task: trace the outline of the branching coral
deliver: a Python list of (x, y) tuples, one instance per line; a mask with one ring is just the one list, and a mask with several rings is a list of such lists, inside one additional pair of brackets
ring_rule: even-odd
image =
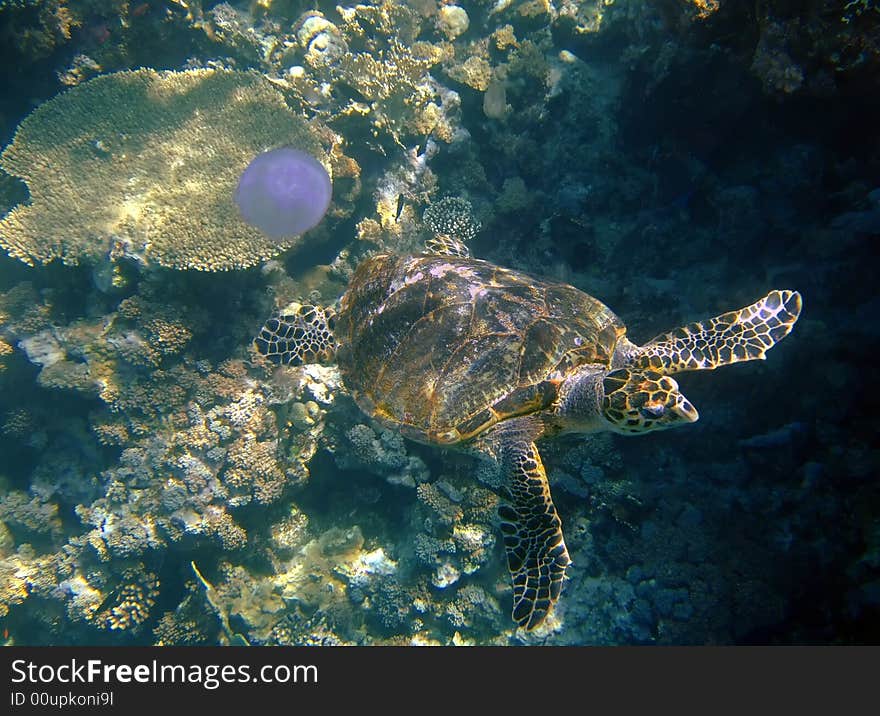
[(330, 121), (351, 119), (359, 123), (367, 120), (369, 133), (383, 141), (387, 136), (401, 148), (408, 137), (431, 135), (443, 141), (451, 141), (456, 128), (458, 106), (444, 97), (448, 90), (439, 86), (429, 73), (430, 69), (443, 60), (451, 49), (444, 44), (433, 44), (418, 39), (423, 19), (408, 4), (384, 1), (373, 4), (361, 4), (336, 8), (340, 18), (334, 23), (318, 11), (307, 11), (294, 26), (295, 44), (280, 55), (282, 64), (288, 63), (291, 56), (300, 57), (303, 64), (290, 67), (286, 79), (302, 100), (324, 112)]
[(99, 625), (111, 630), (126, 630), (135, 628), (146, 620), (158, 594), (159, 582), (153, 573), (130, 570), (123, 573), (121, 583), (116, 589), (110, 604), (96, 614), (94, 619)]
[(0, 495), (0, 520), (8, 525), (18, 526), (35, 533), (48, 533), (56, 537), (61, 534), (62, 529), (60, 519), (58, 515), (58, 505), (44, 500), (37, 496), (30, 496), (20, 491), (10, 491), (4, 495)]
[(127, 256), (173, 268), (213, 271), (251, 266), (298, 243), (298, 236), (272, 242), (240, 219), (231, 198), (239, 175), (256, 154), (275, 145), (292, 144), (318, 157), (324, 156), (317, 130), (288, 108), (281, 94), (270, 83), (253, 73), (211, 70), (160, 73), (143, 69), (101, 76), (76, 87), (42, 105), (21, 124), (13, 141), (0, 156), (2, 169), (27, 181), (32, 203), (18, 206), (0, 222), (0, 244), (12, 255), (31, 265), (59, 259), (70, 265)]
[(39, 2), (32, 0), (3, 0), (0, 4), (0, 18), (2, 18), (2, 36), (4, 44), (11, 43), (20, 53), (34, 59), (39, 59), (51, 54), (58, 46), (70, 41), (73, 31), (82, 24), (81, 12), (72, 11), (67, 0), (46, 0)]
[(347, 431), (345, 436), (348, 442), (348, 450), (336, 456), (337, 462), (343, 468), (360, 468), (381, 476), (391, 483), (406, 485), (412, 487), (428, 478), (428, 466), (417, 456), (409, 455), (402, 437), (394, 431), (382, 430), (377, 434), (371, 427), (365, 424), (356, 424)]

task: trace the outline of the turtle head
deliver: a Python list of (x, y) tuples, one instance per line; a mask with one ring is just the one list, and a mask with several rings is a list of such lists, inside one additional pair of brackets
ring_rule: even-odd
[(698, 413), (691, 403), (680, 392), (677, 382), (670, 377), (653, 370), (622, 368), (607, 373), (603, 379), (604, 396), (601, 403), (601, 414), (615, 432), (626, 434), (638, 434), (654, 430), (666, 429), (694, 422), (698, 419)]

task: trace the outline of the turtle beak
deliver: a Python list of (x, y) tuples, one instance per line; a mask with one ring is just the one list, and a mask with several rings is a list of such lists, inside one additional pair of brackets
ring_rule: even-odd
[(672, 411), (680, 420), (688, 422), (696, 422), (699, 417), (698, 411), (696, 409), (687, 399), (682, 396), (681, 400), (672, 408)]

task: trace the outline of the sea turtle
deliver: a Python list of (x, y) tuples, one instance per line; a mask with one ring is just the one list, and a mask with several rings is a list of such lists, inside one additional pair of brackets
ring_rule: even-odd
[(608, 430), (629, 435), (693, 423), (699, 415), (669, 374), (764, 358), (766, 351), (789, 333), (801, 310), (801, 296), (792, 290), (774, 290), (750, 306), (669, 331), (640, 346), (627, 339), (622, 321), (599, 300), (569, 285), (550, 281), (471, 257), (465, 244), (451, 237), (434, 237), (422, 253), (408, 255), (378, 254), (360, 262), (336, 311), (318, 306), (295, 304), (269, 319), (254, 342), (259, 352), (278, 365), (336, 361), (352, 397), (366, 414), (418, 442), (462, 449), (487, 457), (497, 466), (501, 481), (499, 514), (513, 587), (513, 620), (528, 630), (540, 625), (556, 604), (570, 560), (536, 441), (565, 432), (585, 433)]

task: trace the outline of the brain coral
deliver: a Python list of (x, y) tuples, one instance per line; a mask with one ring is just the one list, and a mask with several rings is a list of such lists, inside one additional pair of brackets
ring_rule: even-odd
[(31, 265), (61, 259), (65, 264), (96, 263), (108, 257), (129, 256), (171, 268), (213, 271), (252, 266), (298, 243), (298, 236), (272, 240), (240, 219), (233, 197), (238, 179), (254, 156), (271, 147), (291, 144), (329, 164), (315, 128), (291, 110), (274, 86), (256, 73), (203, 69), (172, 73), (140, 69), (101, 76), (80, 85), (41, 105), (21, 123), (11, 144), (0, 154), (0, 167), (27, 182), (31, 203), (18, 205), (0, 223), (0, 244), (9, 254)]

